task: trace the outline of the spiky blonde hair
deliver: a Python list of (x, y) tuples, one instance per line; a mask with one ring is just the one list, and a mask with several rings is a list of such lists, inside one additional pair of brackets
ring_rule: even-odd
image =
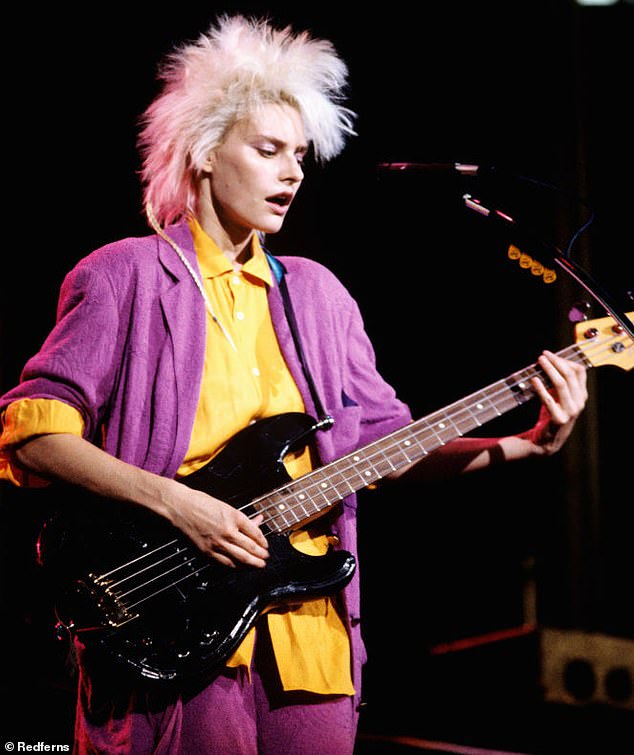
[(342, 105), (348, 70), (329, 41), (312, 38), (308, 32), (294, 34), (290, 27), (280, 30), (273, 28), (267, 20), (249, 19), (239, 16), (223, 16), (194, 42), (183, 45), (168, 56), (158, 75), (163, 82), (162, 90), (143, 115), (139, 146), (143, 161), (141, 176), (144, 187), (144, 203), (152, 208), (159, 223), (166, 225), (190, 211), (195, 211), (197, 178), (209, 153), (221, 143), (228, 130), (239, 120), (254, 113), (259, 105), (271, 103), (293, 104), (301, 114), (307, 137), (318, 161), (328, 160), (340, 152), (347, 136), (353, 134), (354, 113)]

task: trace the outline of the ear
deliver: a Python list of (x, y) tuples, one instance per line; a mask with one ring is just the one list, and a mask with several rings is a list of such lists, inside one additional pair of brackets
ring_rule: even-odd
[(202, 165), (202, 171), (210, 173), (212, 172), (215, 164), (216, 159), (215, 152), (211, 151), (207, 156)]

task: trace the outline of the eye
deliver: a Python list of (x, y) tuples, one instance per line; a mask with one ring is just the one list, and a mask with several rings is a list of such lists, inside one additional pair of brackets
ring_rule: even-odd
[(276, 152), (275, 148), (271, 147), (258, 147), (257, 150), (262, 157), (270, 158), (275, 156)]

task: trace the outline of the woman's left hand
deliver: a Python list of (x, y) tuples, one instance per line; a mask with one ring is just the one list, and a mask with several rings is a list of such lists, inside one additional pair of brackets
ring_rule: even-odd
[(546, 455), (554, 454), (561, 448), (570, 435), (577, 419), (584, 408), (588, 398), (586, 370), (584, 366), (562, 358), (549, 351), (544, 351), (537, 361), (552, 385), (548, 389), (540, 378), (533, 378), (532, 383), (538, 396), (542, 402), (542, 407), (538, 421), (528, 435), (531, 441)]

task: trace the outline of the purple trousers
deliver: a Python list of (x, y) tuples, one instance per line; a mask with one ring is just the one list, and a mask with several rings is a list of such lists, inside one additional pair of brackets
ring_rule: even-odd
[(272, 657), (270, 642), (265, 632), (259, 632), (250, 681), (246, 669), (227, 669), (202, 690), (186, 695), (171, 696), (151, 690), (131, 695), (120, 690), (114, 680), (94, 671), (88, 674), (86, 660), (80, 655), (80, 678), (75, 733), (74, 755), (237, 755), (353, 755), (358, 719), (355, 698), (346, 696), (326, 696), (300, 692), (286, 692), (282, 690)]

